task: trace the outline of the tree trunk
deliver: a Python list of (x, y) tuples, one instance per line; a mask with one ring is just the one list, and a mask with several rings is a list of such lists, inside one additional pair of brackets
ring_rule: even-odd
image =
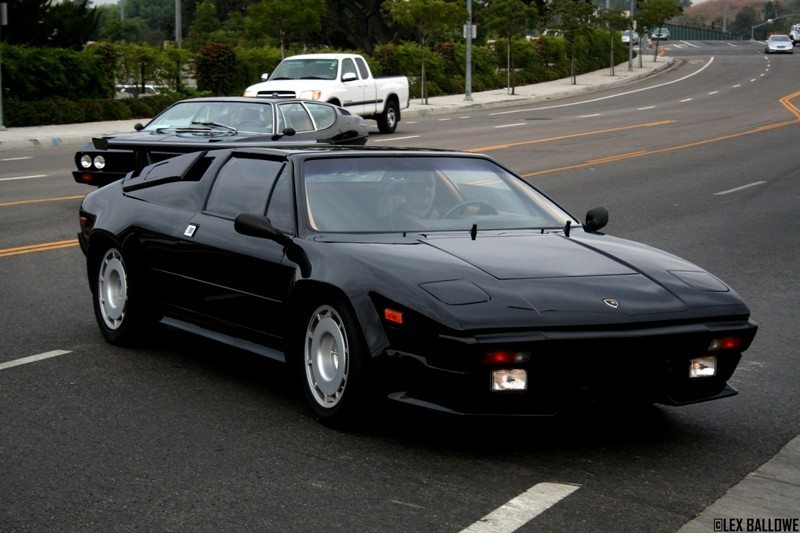
[(426, 78), (425, 65), (426, 61), (425, 56), (425, 42), (424, 37), (421, 40), (421, 83), (420, 87), (421, 93), (421, 100), (422, 104), (427, 105), (428, 103), (426, 87)]
[(571, 84), (576, 86), (575, 63), (575, 39), (574, 35), (571, 44), (571, 53), (570, 66)]
[(511, 60), (510, 41), (510, 37), (507, 41), (507, 94), (513, 94), (512, 82), (511, 73)]

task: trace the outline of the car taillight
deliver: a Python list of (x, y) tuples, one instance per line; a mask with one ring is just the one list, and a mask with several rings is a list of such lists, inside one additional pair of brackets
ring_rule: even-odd
[(523, 352), (504, 350), (492, 350), (485, 354), (481, 362), (487, 365), (500, 365), (527, 362), (530, 360), (530, 354), (527, 352)]
[(735, 350), (740, 348), (742, 344), (742, 341), (740, 337), (732, 336), (727, 336), (713, 339), (710, 344), (708, 350), (709, 352), (721, 350)]

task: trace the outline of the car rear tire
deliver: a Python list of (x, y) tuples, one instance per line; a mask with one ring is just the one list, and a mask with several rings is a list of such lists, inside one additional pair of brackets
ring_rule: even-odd
[(95, 316), (102, 335), (111, 344), (127, 344), (137, 339), (146, 325), (152, 322), (144, 293), (137, 285), (137, 280), (131, 278), (128, 262), (120, 250), (112, 246), (95, 255), (95, 264), (93, 265), (94, 279), (92, 290)]
[(355, 423), (366, 413), (368, 390), (367, 369), (369, 358), (361, 332), (356, 324), (349, 307), (335, 299), (327, 303), (309, 307), (310, 312), (305, 313), (305, 330), (299, 355), (302, 359), (301, 377), (304, 394), (314, 412), (322, 422), (336, 426), (349, 426)]
[(386, 134), (392, 133), (396, 130), (399, 118), (399, 112), (397, 104), (394, 100), (387, 101), (387, 103), (383, 113), (378, 116), (377, 121), (378, 127), (380, 132)]

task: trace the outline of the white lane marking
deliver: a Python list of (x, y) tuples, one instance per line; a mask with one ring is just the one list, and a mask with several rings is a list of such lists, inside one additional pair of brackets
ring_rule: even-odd
[(741, 87), (741, 84), (737, 84), (733, 86), (732, 87), (732, 88), (736, 88)]
[(757, 80), (755, 79), (751, 79), (750, 82), (754, 82)]
[(655, 106), (645, 106), (647, 107), (641, 107), (636, 109), (640, 111), (643, 110), (647, 110), (655, 108)]
[(693, 98), (688, 98), (680, 100), (681, 104), (682, 103), (688, 102), (693, 100)]
[(472, 117), (470, 116), (462, 116), (457, 118), (461, 119), (468, 119)]
[(6, 362), (0, 364), (0, 370), (2, 370), (29, 363), (70, 353), (72, 351), (58, 350), (47, 352), (27, 357)]
[(759, 77), (763, 77), (766, 75), (763, 73), (759, 75), (761, 76)]
[(515, 531), (562, 499), (579, 489), (579, 485), (573, 485), (553, 483), (540, 483), (533, 486), (529, 490), (513, 499), (460, 532), (463, 533), (509, 533)]
[(758, 181), (752, 183), (731, 189), (719, 192), (713, 193), (715, 195), (724, 195), (736, 192), (750, 188), (759, 185), (766, 183), (766, 181)]
[(681, 42), (689, 46), (697, 48), (700, 48), (700, 46), (694, 44), (686, 41), (683, 41), (683, 40), (679, 42)]
[(437, 119), (437, 121), (448, 121), (452, 119), (450, 118), (441, 118)]
[(712, 91), (708, 93), (708, 95), (712, 95), (720, 93), (719, 92), (717, 89), (716, 91)]
[(21, 180), (28, 179), (43, 178), (48, 176), (46, 175), (30, 175), (28, 176), (11, 177), (5, 178), (0, 178), (0, 181), (4, 181)]
[(729, 46), (734, 47), (738, 47), (738, 46), (728, 42), (729, 43), (725, 43)]
[(25, 156), (23, 157), (18, 157), (6, 158), (0, 159), (0, 161), (6, 162), (9, 161), (15, 161), (33, 159), (33, 157), (31, 156)]
[(594, 113), (596, 114), (592, 114), (582, 115), (577, 118), (590, 118), (600, 116), (602, 115), (599, 113)]
[(406, 124), (414, 124), (418, 123), (418, 121), (406, 121)]
[(373, 139), (372, 142), (383, 142), (399, 140), (404, 140), (408, 139), (417, 138), (421, 136), (419, 135), (409, 135), (411, 136), (393, 137), (378, 139)]
[(597, 98), (583, 101), (557, 105), (531, 108), (492, 113), (489, 114), (490, 116), (533, 111), (544, 110), (565, 107), (590, 103), (632, 94), (661, 87), (669, 85), (683, 81), (700, 73), (711, 65), (715, 59), (712, 55), (707, 63), (696, 71), (676, 80), (638, 89)]
[(496, 126), (494, 127), (495, 129), (513, 127), (525, 125), (525, 123), (515, 123), (513, 124), (509, 124)]

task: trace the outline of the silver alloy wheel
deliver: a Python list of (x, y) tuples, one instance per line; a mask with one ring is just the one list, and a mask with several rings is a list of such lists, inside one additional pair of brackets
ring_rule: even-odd
[(396, 124), (396, 113), (394, 105), (389, 105), (385, 112), (386, 118), (385, 117), (386, 124), (389, 129), (394, 128)]
[(304, 347), (304, 361), (306, 380), (312, 396), (320, 406), (329, 409), (337, 405), (342, 397), (347, 383), (349, 368), (349, 352), (347, 334), (343, 320), (335, 309), (327, 305), (323, 305), (315, 310), (310, 317), (306, 333)]
[(119, 329), (125, 317), (128, 296), (127, 289), (127, 276), (120, 252), (116, 248), (111, 248), (105, 254), (99, 266), (97, 295), (100, 312), (106, 327), (112, 330)]

